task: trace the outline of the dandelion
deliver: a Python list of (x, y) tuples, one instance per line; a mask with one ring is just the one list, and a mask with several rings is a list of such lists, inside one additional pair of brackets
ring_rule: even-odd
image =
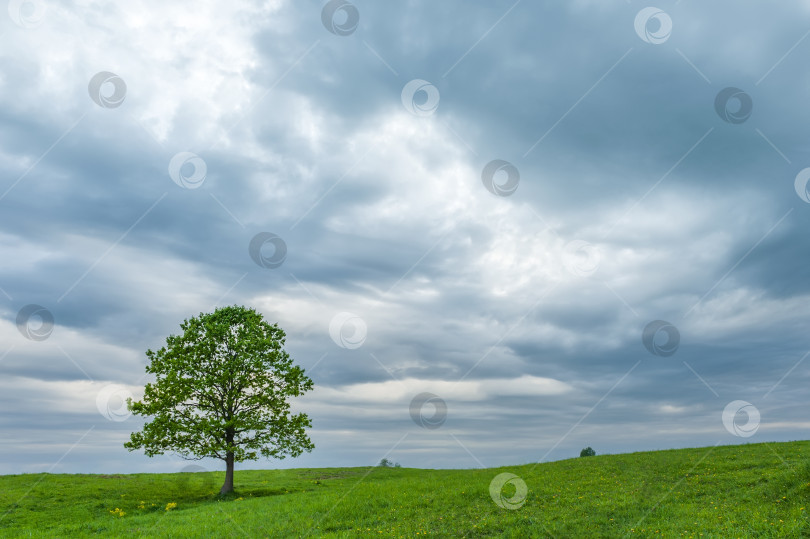
[(177, 507), (177, 503), (173, 502), (170, 502), (166, 504), (165, 511), (168, 511)]
[(119, 508), (115, 508), (114, 510), (109, 510), (110, 513), (117, 516), (122, 517), (126, 514), (123, 510)]

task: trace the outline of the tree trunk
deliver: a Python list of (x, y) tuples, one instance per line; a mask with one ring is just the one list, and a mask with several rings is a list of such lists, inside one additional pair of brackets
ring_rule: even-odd
[(220, 495), (222, 495), (233, 492), (234, 488), (233, 484), (234, 466), (234, 452), (226, 452), (226, 476), (225, 481), (220, 491)]

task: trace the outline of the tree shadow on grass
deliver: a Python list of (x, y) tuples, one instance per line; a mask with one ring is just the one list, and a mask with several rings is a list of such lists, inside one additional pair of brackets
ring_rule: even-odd
[(238, 489), (239, 496), (256, 498), (261, 497), (276, 496), (299, 493), (303, 491), (300, 489), (293, 489), (293, 490), (281, 488), (251, 488), (247, 489)]
[(315, 489), (290, 488), (276, 487), (278, 488), (258, 487), (240, 487), (237, 483), (233, 492), (223, 495), (219, 494), (219, 487), (214, 491), (206, 489), (184, 490), (175, 489), (168, 491), (169, 495), (173, 497), (176, 501), (187, 504), (194, 505), (212, 502), (223, 502), (236, 501), (242, 499), (252, 499), (297, 494)]

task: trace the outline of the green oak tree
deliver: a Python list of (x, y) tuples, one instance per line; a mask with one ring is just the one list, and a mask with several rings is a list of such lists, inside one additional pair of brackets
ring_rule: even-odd
[(257, 311), (241, 306), (229, 306), (185, 320), (181, 325), (182, 334), (169, 336), (164, 347), (157, 351), (146, 350), (150, 362), (145, 371), (156, 376), (155, 383), (146, 383), (143, 399), (139, 401), (128, 400), (129, 410), (134, 414), (151, 417), (140, 432), (134, 432), (124, 446), (131, 451), (143, 448), (149, 457), (172, 451), (187, 459), (218, 458), (226, 462), (226, 478), (219, 494), (233, 492), (234, 463), (258, 459), (260, 454), (267, 458), (295, 457), (315, 447), (304, 431), (312, 423), (305, 413), (291, 414), (289, 398), (299, 396), (312, 389), (313, 383), (283, 349), (286, 334), (277, 324), (269, 325)]

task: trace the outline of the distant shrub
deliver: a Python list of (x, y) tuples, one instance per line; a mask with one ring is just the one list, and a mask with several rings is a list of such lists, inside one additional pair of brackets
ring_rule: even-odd
[(390, 468), (392, 467), (397, 468), (401, 467), (401, 465), (390, 460), (386, 458), (383, 458), (378, 465), (378, 467), (383, 467)]
[(582, 449), (580, 453), (580, 457), (584, 457), (595, 456), (596, 454), (595, 449), (594, 451), (591, 447), (587, 447), (583, 449)]

